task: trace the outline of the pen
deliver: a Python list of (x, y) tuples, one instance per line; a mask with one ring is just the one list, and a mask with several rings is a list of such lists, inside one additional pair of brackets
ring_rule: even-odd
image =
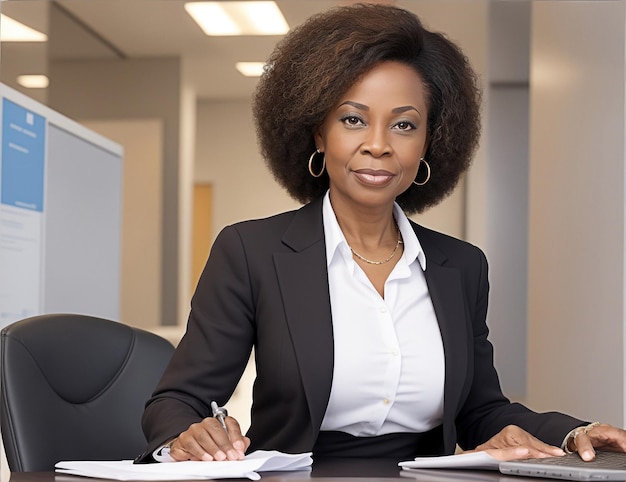
[(215, 401), (212, 401), (210, 405), (213, 413), (213, 417), (217, 418), (221, 425), (228, 435), (228, 430), (225, 422), (225, 418), (228, 414), (226, 409), (223, 407), (219, 407)]

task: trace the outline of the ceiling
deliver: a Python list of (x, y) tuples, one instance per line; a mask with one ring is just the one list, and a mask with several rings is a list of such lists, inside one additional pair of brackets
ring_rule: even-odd
[[(185, 0), (3, 0), (0, 5), (1, 12), (49, 35), (49, 42), (21, 44), (2, 43), (0, 77), (4, 83), (14, 86), (16, 74), (46, 73), (48, 59), (76, 60), (87, 59), (120, 59), (154, 57), (180, 57), (183, 61), (183, 75), (195, 88), (199, 98), (216, 99), (249, 98), (257, 80), (243, 77), (235, 68), (236, 61), (263, 61), (269, 56), (279, 36), (209, 37), (205, 35), (184, 9)], [(290, 27), (299, 24), (314, 13), (341, 3), (351, 3), (344, 0), (276, 0)]]

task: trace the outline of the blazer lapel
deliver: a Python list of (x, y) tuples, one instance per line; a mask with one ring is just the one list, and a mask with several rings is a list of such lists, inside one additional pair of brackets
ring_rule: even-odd
[(456, 431), (454, 423), (466, 378), (468, 358), (468, 350), (467, 341), (472, 335), (468, 332), (467, 317), (464, 301), (464, 295), (459, 270), (445, 266), (448, 257), (436, 246), (430, 243), (430, 239), (427, 233), (422, 231), (414, 226), (419, 240), (426, 255), (426, 266), (425, 277), (439, 326), (443, 342), (445, 362), (444, 403), (444, 440), (445, 448), (449, 451), (453, 451), (456, 440)]
[(296, 213), (293, 221), (283, 235), (283, 243), (292, 249), (292, 252), (279, 252), (274, 254), (274, 260), (287, 321), (310, 413), (313, 430), (317, 434), (326, 410), (331, 388), (334, 358), (334, 347), (323, 224), (321, 198), (305, 206)]

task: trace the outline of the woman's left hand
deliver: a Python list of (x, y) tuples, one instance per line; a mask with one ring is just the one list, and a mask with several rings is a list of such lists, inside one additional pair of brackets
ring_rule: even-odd
[[(492, 456), (500, 460), (508, 460), (532, 458), (539, 458), (564, 455), (566, 453), (560, 448), (546, 444), (517, 426), (511, 425), (506, 427), (486, 442), (476, 447), (475, 451), (486, 451)], [(611, 451), (626, 452), (626, 431), (608, 424), (598, 424), (594, 423), (587, 426), (579, 427), (567, 441), (569, 451), (578, 452), (583, 460), (590, 461), (595, 459), (595, 449)]]
[(495, 458), (501, 460), (512, 460), (532, 458), (540, 458), (565, 455), (565, 453), (561, 448), (549, 445), (543, 442), (521, 428), (515, 425), (509, 425), (491, 438), (486, 442), (478, 446), (470, 452), (481, 451), (485, 451)]
[(567, 442), (569, 450), (579, 453), (580, 457), (585, 461), (589, 461), (595, 459), (595, 449), (611, 451), (626, 452), (626, 431), (622, 429), (606, 424), (601, 424), (596, 423), (576, 429), (573, 436), (569, 438)]

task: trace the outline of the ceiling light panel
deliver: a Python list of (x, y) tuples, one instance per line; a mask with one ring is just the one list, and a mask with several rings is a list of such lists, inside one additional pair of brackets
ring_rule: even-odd
[(47, 36), (40, 32), (17, 21), (3, 14), (0, 17), (0, 41), (21, 42), (43, 42), (47, 41)]
[(247, 77), (259, 77), (262, 75), (265, 64), (264, 62), (236, 62), (236, 69), (243, 75)]
[(208, 36), (256, 35), (283, 35), (289, 31), (289, 27), (282, 13), (274, 1), (230, 1), (228, 2), (189, 2), (185, 4), (185, 9)]
[(49, 80), (47, 76), (43, 75), (21, 75), (17, 77), (17, 82), (21, 85), (26, 88), (47, 88), (49, 84)]

